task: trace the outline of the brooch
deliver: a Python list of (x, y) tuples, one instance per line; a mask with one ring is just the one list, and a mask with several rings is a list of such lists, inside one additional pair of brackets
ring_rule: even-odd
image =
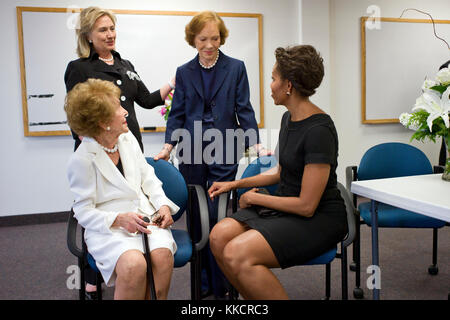
[(141, 80), (137, 74), (133, 72), (128, 70), (126, 73), (131, 80), (136, 80), (141, 81)]

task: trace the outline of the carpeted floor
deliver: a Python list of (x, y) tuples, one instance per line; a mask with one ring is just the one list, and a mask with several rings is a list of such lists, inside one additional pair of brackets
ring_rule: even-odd
[[(78, 263), (68, 250), (66, 244), (66, 222), (17, 226), (0, 226), (0, 300), (8, 299), (15, 300), (78, 300), (78, 292), (68, 288), (67, 283), (70, 278), (70, 268)], [(447, 300), (450, 292), (450, 227), (444, 227), (439, 230), (438, 262), (439, 274), (435, 276), (428, 275), (427, 269), (431, 262), (432, 236), (431, 230), (411, 229), (380, 229), (381, 298), (388, 300)], [(305, 266), (273, 270), (285, 287), (291, 299), (306, 300), (320, 300), (325, 294), (325, 266)], [(178, 300), (190, 299), (189, 265), (174, 270), (169, 299)], [(364, 299), (372, 299), (372, 291), (367, 288), (366, 282), (369, 275), (366, 271), (371, 262), (371, 239), (370, 228), (364, 225), (361, 227), (362, 239), (362, 261), (361, 284), (365, 295)], [(340, 260), (336, 259), (332, 265), (332, 278), (331, 299), (341, 299), (340, 270)], [(349, 299), (353, 299), (354, 273), (349, 270)], [(114, 289), (105, 287), (104, 299), (112, 299)], [(351, 258), (351, 246), (347, 257)]]

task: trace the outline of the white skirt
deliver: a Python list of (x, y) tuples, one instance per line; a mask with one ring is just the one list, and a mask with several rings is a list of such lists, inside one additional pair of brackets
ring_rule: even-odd
[[(116, 229), (110, 234), (95, 233), (91, 232), (85, 239), (88, 250), (95, 260), (97, 268), (99, 269), (107, 286), (113, 286), (115, 282), (116, 276), (115, 270), (116, 264), (120, 256), (125, 252), (131, 250), (138, 250), (144, 253), (142, 234), (132, 234), (123, 229)], [(160, 248), (166, 248), (170, 250), (174, 256), (177, 248), (170, 229), (164, 229), (151, 225), (147, 227), (152, 233), (148, 235), (149, 243), (149, 247), (150, 251)]]

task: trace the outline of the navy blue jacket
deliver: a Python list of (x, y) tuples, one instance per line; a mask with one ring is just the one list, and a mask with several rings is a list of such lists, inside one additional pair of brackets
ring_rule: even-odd
[[(253, 108), (250, 102), (250, 94), (247, 74), (244, 62), (227, 56), (220, 52), (216, 67), (216, 74), (209, 101), (214, 122), (213, 127), (222, 133), (225, 142), (227, 129), (235, 130), (241, 128), (245, 131), (252, 129), (256, 134), (256, 141), (250, 141), (251, 144), (259, 143), (259, 133)], [(179, 142), (179, 138), (172, 138), (172, 133), (179, 128), (185, 128), (191, 135), (191, 154), (200, 151), (193, 148), (194, 130), (194, 121), (202, 121), (205, 104), (205, 98), (203, 90), (201, 71), (197, 55), (194, 59), (177, 68), (176, 77), (176, 86), (172, 106), (167, 123), (165, 142), (175, 145)], [(232, 151), (235, 151), (234, 163), (243, 155), (235, 153), (240, 149), (235, 145)], [(224, 145), (224, 159), (230, 147), (226, 150)], [(245, 147), (249, 147), (247, 141)]]

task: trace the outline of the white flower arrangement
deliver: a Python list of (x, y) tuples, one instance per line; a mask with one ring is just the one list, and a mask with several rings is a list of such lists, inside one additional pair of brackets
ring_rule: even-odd
[(423, 94), (417, 99), (411, 113), (402, 113), (399, 118), (401, 124), (410, 129), (415, 131), (410, 140), (416, 139), (422, 141), (427, 138), (435, 142), (436, 136), (441, 136), (448, 141), (450, 122), (449, 124), (450, 101), (450, 68), (442, 68), (437, 74), (435, 80), (426, 79), (422, 86)]
[[(415, 131), (411, 138), (416, 140), (423, 141), (427, 138), (435, 142), (436, 136), (442, 136), (447, 147), (447, 150), (450, 150), (450, 125), (449, 121), (450, 103), (450, 68), (443, 68), (437, 74), (435, 80), (426, 79), (422, 86), (423, 94), (417, 99), (411, 113), (402, 113), (399, 118), (401, 124), (410, 129)], [(447, 158), (442, 179), (450, 181), (450, 157)]]

